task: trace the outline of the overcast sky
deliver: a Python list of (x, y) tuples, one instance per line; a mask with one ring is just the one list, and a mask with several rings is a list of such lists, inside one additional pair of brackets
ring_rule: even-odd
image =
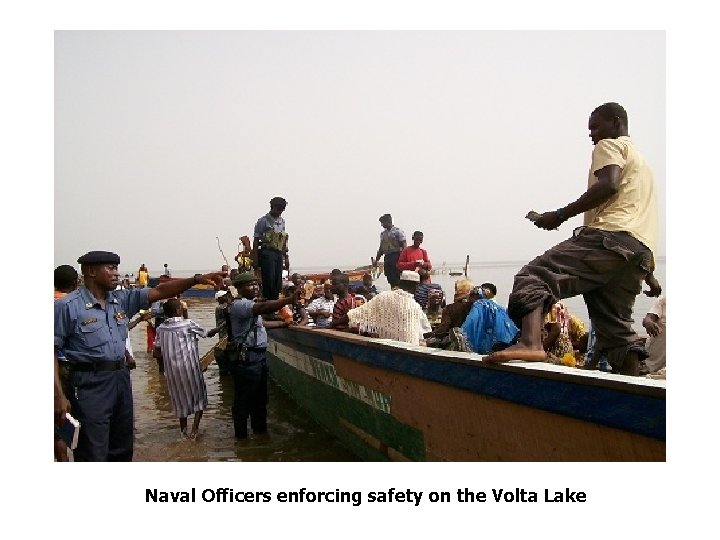
[[(292, 266), (348, 267), (367, 263), (379, 246), (379, 215), (388, 212), (409, 237), (416, 228), (425, 232), (425, 245), (434, 263), (461, 261), (469, 254), (472, 262), (530, 259), (567, 236), (582, 219), (578, 216), (553, 233), (537, 229), (523, 218), (528, 210), (547, 211), (570, 203), (585, 190), (592, 146), (587, 129), (588, 114), (602, 102), (617, 101), (628, 110), (630, 134), (654, 170), (660, 203), (660, 255), (665, 255), (665, 33), (657, 31), (593, 32), (567, 31), (227, 31), (56, 31), (55, 44), (55, 264), (73, 263), (87, 250), (108, 249), (121, 255), (121, 272), (135, 272), (142, 262), (157, 274), (165, 261), (174, 270), (216, 268), (222, 263), (216, 236), (229, 260), (236, 253), (239, 235), (251, 235), (256, 219), (268, 211), (271, 196), (287, 198), (286, 219)], [(79, 215), (98, 226), (80, 228)]]

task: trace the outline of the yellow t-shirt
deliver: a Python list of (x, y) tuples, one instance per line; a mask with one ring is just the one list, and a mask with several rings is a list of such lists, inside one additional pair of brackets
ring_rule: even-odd
[(645, 160), (635, 148), (630, 138), (625, 135), (614, 139), (604, 139), (598, 142), (593, 151), (588, 183), (589, 188), (597, 182), (595, 172), (608, 165), (615, 164), (622, 169), (618, 192), (602, 205), (585, 213), (584, 222), (586, 226), (608, 231), (626, 231), (656, 253), (658, 237), (658, 217), (657, 198), (653, 174)]
[(140, 271), (138, 274), (137, 283), (142, 287), (144, 287), (148, 285), (149, 278), (149, 274), (148, 273), (144, 271)]

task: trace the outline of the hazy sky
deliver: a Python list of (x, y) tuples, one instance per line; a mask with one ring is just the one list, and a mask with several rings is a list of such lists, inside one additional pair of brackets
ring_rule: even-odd
[(654, 170), (659, 196), (661, 230), (660, 255), (665, 255), (665, 32), (655, 31), (325, 31), (56, 31), (55, 44), (55, 264), (71, 263), (87, 250), (106, 249), (121, 254), (121, 272), (133, 272), (144, 262), (156, 274), (166, 261), (172, 270), (214, 268), (223, 263), (215, 236), (229, 259), (236, 253), (239, 235), (251, 235), (255, 220), (269, 210), (268, 200), (278, 194), (289, 201), (285, 215), (293, 266), (347, 267), (367, 263), (379, 246), (379, 215), (388, 212), (409, 237), (416, 228), (425, 232), (425, 245), (435, 264), (463, 260), (468, 253), (472, 262), (530, 259), (569, 235), (582, 219), (578, 216), (553, 233), (537, 229), (523, 218), (528, 210), (546, 211), (568, 204), (585, 190), (592, 146), (587, 129), (588, 114), (602, 102), (617, 101), (628, 110), (630, 134)]

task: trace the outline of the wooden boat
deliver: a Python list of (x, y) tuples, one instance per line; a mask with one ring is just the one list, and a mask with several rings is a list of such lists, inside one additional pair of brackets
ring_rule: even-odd
[[(369, 273), (369, 271), (365, 269), (357, 269), (355, 270), (343, 271), (343, 273), (347, 275), (351, 284), (354, 285), (358, 285), (362, 283), (363, 276), (367, 273)], [(320, 283), (323, 282), (331, 277), (331, 272), (325, 273), (303, 274), (307, 280), (311, 280), (316, 283)]]
[[(374, 263), (374, 259), (370, 258), (373, 263), (374, 264), (357, 267), (351, 270), (346, 270), (342, 272), (349, 277), (349, 279), (351, 286), (361, 285), (364, 274), (370, 274), (375, 280), (384, 269), (384, 262), (379, 262), (376, 266)], [(321, 273), (304, 274), (305, 278), (318, 283), (323, 282), (331, 277), (331, 272)]]
[(499, 365), (483, 363), (477, 354), (444, 351), (328, 330), (298, 327), (272, 330), (267, 354), (272, 378), (292, 397), (351, 450), (364, 460), (463, 461), (665, 461), (666, 427), (665, 381), (587, 371), (543, 363), (513, 362)]
[[(199, 298), (214, 298), (215, 290), (212, 285), (197, 284), (182, 293), (180, 297)], [(162, 276), (158, 278), (151, 278), (149, 281), (149, 286), (154, 287), (161, 283), (178, 279), (185, 279), (183, 278), (177, 278)]]
[[(202, 372), (206, 371), (212, 362), (216, 361), (215, 354), (215, 346), (209, 350), (201, 357), (199, 362)], [(227, 346), (228, 337), (224, 337), (218, 340), (216, 347), (223, 349)]]
[(463, 275), (467, 277), (468, 268), (469, 264), (469, 255), (467, 255), (465, 264), (464, 268), (462, 272), (456, 272), (450, 271), (449, 274), (451, 276), (459, 276)]

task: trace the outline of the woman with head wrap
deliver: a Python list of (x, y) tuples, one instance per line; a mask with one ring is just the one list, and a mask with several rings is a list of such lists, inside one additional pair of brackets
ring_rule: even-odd
[(488, 354), (493, 351), (502, 349), (513, 343), (519, 334), (519, 330), (510, 318), (504, 308), (486, 297), (481, 287), (476, 287), (470, 297), (477, 295), (478, 299), (474, 301), (469, 313), (461, 327), (467, 338), (471, 348), (475, 352), (482, 354)]
[(547, 361), (553, 363), (561, 363), (571, 366), (575, 366), (575, 358), (574, 353), (576, 349), (582, 352), (583, 337), (587, 334), (583, 322), (571, 315), (564, 302), (556, 302), (545, 317), (543, 331), (543, 346), (547, 355)]
[(445, 344), (446, 340), (444, 340), (448, 335), (451, 329), (459, 327), (462, 325), (470, 310), (473, 302), (476, 298), (469, 298), (473, 290), (474, 286), (472, 281), (468, 279), (458, 279), (455, 284), (454, 302), (446, 306), (442, 311), (440, 323), (434, 331), (432, 335), (442, 341), (434, 346)]

